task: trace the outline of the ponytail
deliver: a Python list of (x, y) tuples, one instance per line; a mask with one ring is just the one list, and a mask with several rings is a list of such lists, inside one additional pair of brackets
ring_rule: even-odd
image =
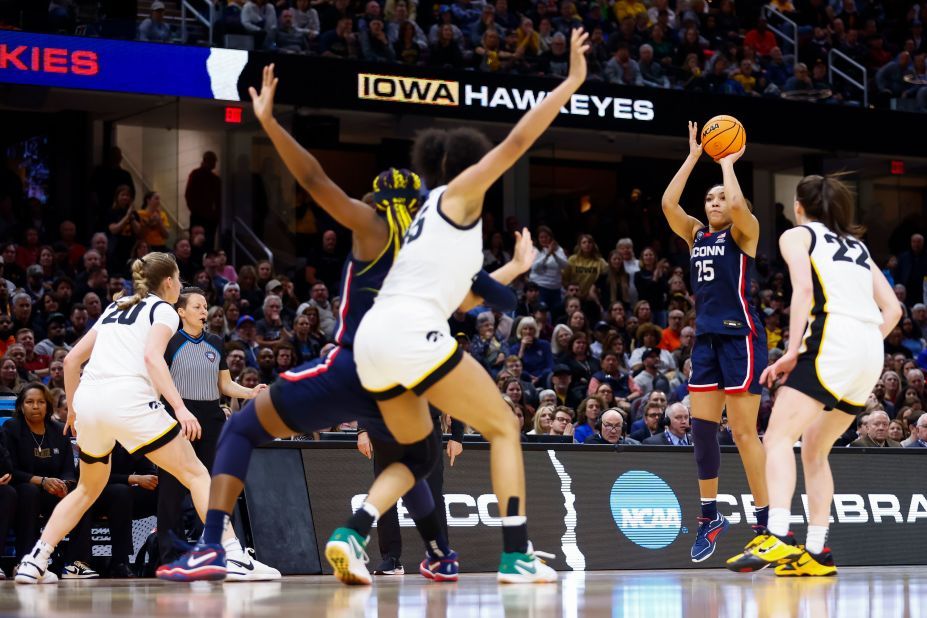
[(390, 245), (394, 247), (394, 252), (398, 253), (402, 240), (410, 226), (414, 217), (420, 206), (421, 201), (422, 181), (418, 175), (406, 169), (389, 168), (378, 175), (373, 182), (372, 203), (378, 211), (385, 213), (389, 229)]
[(112, 297), (120, 309), (125, 309), (134, 305), (140, 301), (153, 291), (158, 289), (165, 279), (171, 278), (178, 270), (176, 260), (172, 254), (158, 252), (154, 252), (135, 260), (132, 264), (131, 269), (133, 288), (133, 294), (125, 297), (125, 290), (119, 292)]
[(849, 187), (839, 179), (839, 175), (811, 175), (803, 178), (796, 188), (796, 199), (803, 207), (807, 216), (811, 219), (819, 221), (839, 236), (853, 236), (859, 238), (865, 234), (865, 227), (851, 222), (850, 215), (854, 200), (853, 194)]

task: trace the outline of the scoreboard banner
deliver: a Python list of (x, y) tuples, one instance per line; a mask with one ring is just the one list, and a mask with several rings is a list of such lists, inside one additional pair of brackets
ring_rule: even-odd
[[(699, 514), (699, 492), (691, 447), (633, 447), (622, 450), (586, 446), (546, 448), (542, 445), (529, 445), (524, 452), (528, 491), (527, 504), (530, 537), (538, 549), (556, 554), (552, 567), (565, 570), (719, 568), (727, 558), (740, 551), (753, 534), (749, 524), (756, 523), (752, 501), (738, 453), (726, 450), (722, 457), (719, 508), (732, 524), (714, 556), (702, 563), (692, 564), (689, 554)], [(911, 541), (927, 534), (927, 500), (922, 476), (911, 472), (923, 468), (921, 449), (835, 449), (830, 459), (835, 479), (835, 496), (829, 542), (839, 566), (927, 564), (921, 545)], [(451, 545), (460, 551), (462, 571), (495, 571), (501, 544), (499, 508), (491, 489), (488, 447), (468, 443), (452, 468), (446, 466), (444, 489)], [(324, 443), (301, 450), (312, 514), (313, 532), (320, 544), (360, 505), (373, 478), (371, 462), (358, 453), (354, 444)], [(399, 514), (405, 557), (413, 565), (423, 548), (410, 517), (400, 503)], [(792, 507), (792, 528), (801, 542), (805, 538), (808, 504), (802, 481), (800, 457), (796, 454), (799, 471), (798, 492)], [(367, 550), (376, 561), (378, 551), (375, 531)]]
[[(555, 78), (524, 75), (509, 75), (353, 61), (299, 55), (6, 31), (0, 31), (0, 83), (198, 98), (234, 102), (249, 102), (248, 87), (260, 85), (262, 68), (273, 61), (280, 81), (277, 103), (331, 110), (353, 110), (442, 117), (452, 119), (515, 123), (526, 111), (541, 102), (560, 82)], [(601, 131), (685, 137), (687, 120), (701, 121), (722, 113), (737, 117), (747, 128), (752, 142), (820, 149), (922, 156), (927, 130), (922, 114), (766, 98), (742, 97), (610, 84), (600, 80), (588, 80), (562, 109), (555, 126)]]

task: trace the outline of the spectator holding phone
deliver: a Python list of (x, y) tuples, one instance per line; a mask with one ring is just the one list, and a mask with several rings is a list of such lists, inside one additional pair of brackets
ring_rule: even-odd
[[(75, 458), (70, 441), (64, 434), (62, 426), (51, 419), (56, 403), (47, 387), (36, 381), (25, 385), (16, 400), (14, 418), (3, 425), (3, 441), (10, 455), (12, 467), (12, 483), (16, 488), (18, 500), (16, 519), (16, 550), (19, 557), (32, 548), (39, 537), (40, 516), (49, 516), (56, 505), (76, 484)], [(86, 514), (70, 533), (65, 558), (68, 563), (64, 570), (63, 578), (85, 579), (99, 577), (86, 563), (91, 554), (90, 541), (90, 518)]]

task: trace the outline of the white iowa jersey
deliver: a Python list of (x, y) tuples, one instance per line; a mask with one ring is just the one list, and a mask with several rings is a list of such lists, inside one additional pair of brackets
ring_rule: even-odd
[(424, 205), (417, 214), (405, 236), (402, 247), (387, 276), (377, 298), (378, 303), (392, 299), (411, 299), (430, 304), (437, 308), (446, 319), (460, 306), (470, 289), (475, 275), (481, 270), (483, 260), (481, 218), (465, 229), (448, 220), (440, 209), (441, 198), (446, 189), (446, 185), (431, 191)]
[(125, 309), (120, 309), (115, 303), (111, 303), (103, 312), (92, 328), (96, 333), (96, 341), (89, 361), (84, 369), (81, 379), (82, 383), (96, 383), (123, 378), (141, 378), (151, 385), (151, 381), (144, 361), (144, 351), (149, 332), (155, 323), (165, 324), (174, 332), (179, 326), (179, 316), (171, 305), (154, 294), (149, 294), (145, 299)]
[(840, 237), (820, 222), (812, 222), (803, 226), (812, 233), (812, 243), (810, 249), (814, 298), (811, 315), (836, 314), (854, 318), (860, 321), (880, 325), (883, 320), (873, 295), (872, 272), (873, 263), (868, 249), (864, 243), (851, 236)]

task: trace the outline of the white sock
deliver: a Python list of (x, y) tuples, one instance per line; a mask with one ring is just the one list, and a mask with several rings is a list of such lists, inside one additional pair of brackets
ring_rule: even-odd
[(39, 564), (44, 565), (48, 560), (50, 556), (54, 551), (54, 547), (39, 539), (36, 543), (29, 555), (35, 557)]
[(361, 509), (373, 517), (374, 521), (378, 521), (381, 515), (377, 508), (371, 504), (366, 502), (362, 505)]
[(808, 525), (805, 548), (809, 553), (816, 554), (820, 554), (823, 550), (826, 540), (828, 531), (828, 526), (822, 526)]
[(790, 510), (781, 508), (770, 508), (769, 511), (767, 529), (773, 534), (780, 537), (786, 537), (789, 531)]
[(514, 527), (526, 524), (526, 516), (507, 516), (502, 518), (502, 527)]

